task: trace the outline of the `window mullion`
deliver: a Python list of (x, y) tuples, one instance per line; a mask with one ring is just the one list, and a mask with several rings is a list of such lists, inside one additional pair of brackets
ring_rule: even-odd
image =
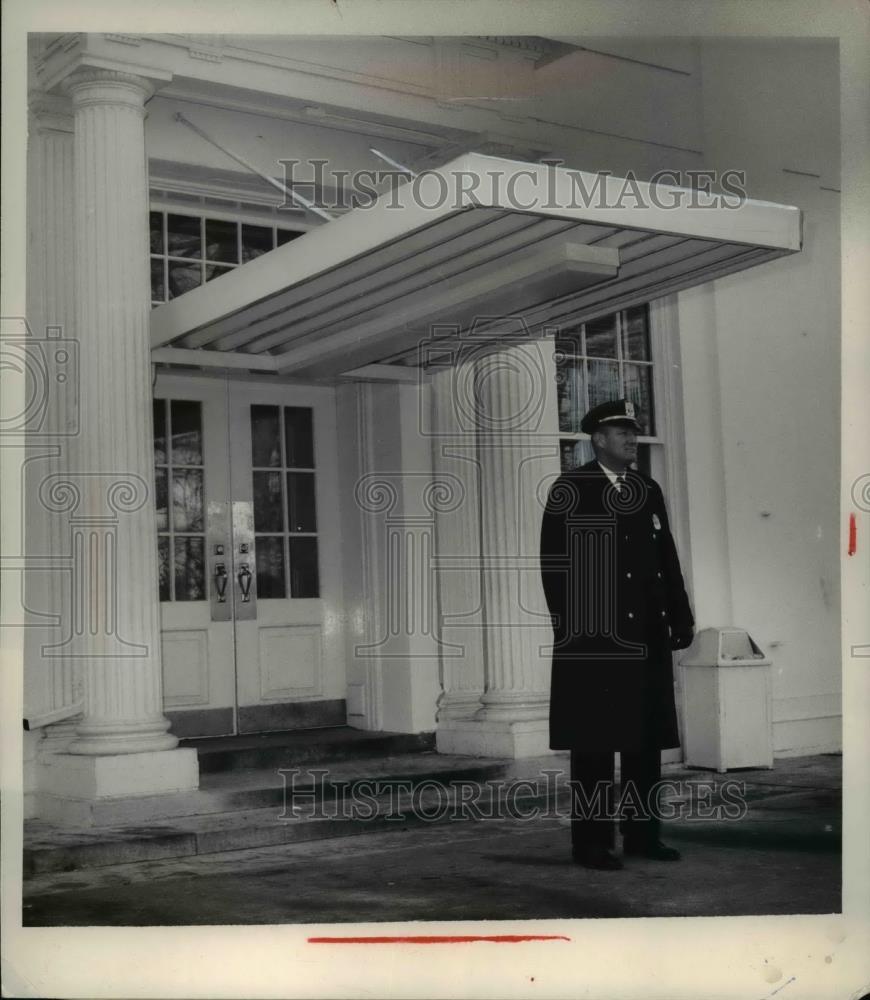
[(162, 214), (162, 229), (163, 233), (162, 250), (163, 286), (163, 302), (169, 301), (169, 266), (168, 259), (169, 255), (168, 250), (168, 213), (164, 211)]
[(172, 409), (169, 397), (164, 401), (165, 409), (166, 438), (167, 482), (167, 514), (169, 541), (169, 577), (170, 601), (174, 602), (176, 598), (175, 577), (175, 542), (174, 519), (174, 494), (171, 413)]
[(584, 321), (581, 325), (580, 331), (581, 335), (581, 364), (583, 391), (583, 414), (589, 411), (589, 382), (590, 376), (586, 340), (586, 325)]
[(206, 278), (206, 220), (204, 216), (200, 216), (200, 287), (205, 284)]
[(615, 319), (617, 346), (618, 382), (619, 386), (619, 394), (621, 398), (626, 398), (625, 377), (623, 343), (623, 310), (619, 310), (615, 315)]
[(286, 569), (285, 576), (285, 598), (292, 597), (292, 591), (289, 538), (289, 513), (288, 509), (289, 501), (288, 467), (286, 437), (286, 422), (284, 410), (284, 406), (278, 405), (279, 436), (280, 434), (281, 467), (282, 522), (283, 526), (282, 549), (284, 556)]

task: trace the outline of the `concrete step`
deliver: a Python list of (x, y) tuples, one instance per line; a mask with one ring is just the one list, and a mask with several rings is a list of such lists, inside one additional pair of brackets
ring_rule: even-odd
[(367, 758), (435, 751), (435, 733), (412, 734), (362, 731), (345, 726), (321, 729), (181, 740), (180, 746), (197, 749), (201, 775), (239, 769), (270, 768), (288, 768), (312, 762), (327, 762), (357, 758)]
[(202, 774), (199, 790), (159, 795), (108, 799), (93, 804), (91, 812), (95, 827), (109, 827), (121, 825), (147, 825), (156, 820), (283, 806), (286, 788), (313, 789), (316, 784), (337, 783), (373, 777), (385, 780), (419, 775), (419, 780), (446, 777), (450, 775), (474, 777), (489, 775), (499, 764), (473, 758), (454, 758), (427, 751), (419, 754), (402, 754), (379, 757), (357, 757), (334, 761), (319, 760), (283, 768), (239, 768)]
[[(438, 806), (441, 787), (458, 789), (459, 783), (474, 782), (476, 788), (505, 775), (515, 762), (450, 756), (425, 753), (333, 762), (328, 768), (321, 759), (287, 777), (271, 770), (240, 770), (207, 774), (199, 792), (172, 796), (147, 797), (100, 803), (99, 826), (61, 829), (35, 819), (25, 823), (24, 874), (29, 875), (195, 855), (366, 833), (429, 820), (411, 815), (410, 797), (422, 792), (421, 801)], [(349, 781), (364, 780), (375, 785), (363, 811), (371, 816), (347, 816), (342, 810), (342, 789)], [(404, 818), (396, 818), (397, 804)]]
[[(491, 798), (498, 801), (510, 787), (519, 813), (564, 803), (568, 773), (567, 753), (516, 761), (450, 756), (426, 752), (375, 758), (354, 757), (327, 762), (320, 759), (283, 775), (277, 769), (232, 769), (204, 774), (200, 791), (181, 795), (107, 801), (100, 805), (99, 826), (64, 830), (35, 819), (25, 823), (24, 875), (71, 871), (144, 861), (186, 857), (401, 829), (422, 823), (458, 821), (457, 807), (471, 790), (485, 813)], [(789, 797), (806, 786), (825, 788), (826, 783), (810, 773), (798, 783), (772, 783), (769, 772), (745, 773), (747, 802), (769, 801), (768, 809), (788, 804)], [(356, 779), (378, 784), (367, 801), (368, 814), (342, 807), (342, 787)], [(716, 774), (667, 768), (669, 778), (707, 784)], [(409, 808), (414, 795), (416, 804), (430, 817)], [(461, 818), (473, 818), (467, 809)]]

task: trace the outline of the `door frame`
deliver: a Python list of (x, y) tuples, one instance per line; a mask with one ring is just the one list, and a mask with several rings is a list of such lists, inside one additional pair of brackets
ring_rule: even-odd
[[(206, 599), (190, 603), (190, 622), (185, 622), (185, 602), (161, 602), (161, 655), (164, 683), (164, 711), (181, 739), (280, 729), (297, 729), (346, 724), (347, 672), (345, 658), (335, 390), (331, 387), (306, 385), (272, 378), (236, 378), (233, 373), (181, 372), (159, 370), (154, 380), (153, 397), (206, 400), (202, 411), (205, 491)], [(239, 455), (233, 456), (233, 439), (250, 433), (249, 429), (231, 426), (234, 405), (238, 416), (239, 396), (254, 402), (276, 401), (288, 405), (313, 405), (317, 410), (314, 426), (316, 510), (318, 523), (320, 598), (299, 600), (320, 605), (320, 622), (298, 622), (311, 640), (316, 627), (321, 651), (317, 689), (304, 696), (287, 698), (280, 713), (274, 709), (277, 699), (264, 699), (266, 727), (254, 728), (240, 724), (238, 625), (233, 611), (227, 621), (217, 622), (211, 617), (214, 564), (224, 560), (229, 572), (228, 595), (236, 590), (235, 540), (232, 526), (233, 476), (251, 477), (251, 468), (239, 470)], [(192, 668), (201, 672), (202, 692), (192, 691), (168, 704), (166, 690), (172, 688), (170, 672), (185, 657), (192, 658)], [(223, 508), (226, 521), (225, 554), (216, 556), (211, 521)], [(209, 468), (221, 460), (226, 469)], [(230, 654), (229, 678), (224, 659)], [(171, 607), (170, 624), (164, 622)]]

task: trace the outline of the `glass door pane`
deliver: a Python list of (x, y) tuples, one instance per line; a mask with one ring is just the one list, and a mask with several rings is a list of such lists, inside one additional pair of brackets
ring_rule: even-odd
[(159, 591), (161, 601), (200, 601), (208, 599), (205, 563), (205, 487), (202, 440), (203, 436), (202, 404), (198, 401), (156, 397), (153, 402), (155, 485), (155, 512), (158, 534)]
[[(289, 566), (290, 598), (319, 596), (319, 577), (317, 565), (317, 541), (316, 488), (314, 466), (314, 443), (312, 409), (307, 407), (254, 404), (250, 408), (253, 514), (255, 536), (257, 592), (258, 598), (286, 598), (287, 566)], [(304, 539), (289, 539), (297, 535), (309, 536)]]
[[(251, 569), (254, 614), (237, 612), (235, 626), (239, 728), (242, 733), (277, 729), (344, 724), (345, 650), (341, 622), (340, 525), (338, 514), (334, 390), (328, 387), (247, 383), (231, 383), (229, 411), (231, 472), (234, 519), (233, 557), (236, 574), (242, 560)], [(245, 523), (250, 525), (250, 545), (242, 550)]]
[(226, 735), (235, 732), (235, 649), (231, 599), (220, 602), (220, 588), (232, 580), (232, 555), (227, 516), (230, 460), (227, 433), (226, 381), (158, 372), (153, 407), (158, 580), (160, 612), (163, 708), (178, 738)]

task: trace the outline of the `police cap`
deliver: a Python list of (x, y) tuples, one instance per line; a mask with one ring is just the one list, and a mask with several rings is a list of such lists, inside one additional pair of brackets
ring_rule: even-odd
[(635, 404), (631, 401), (624, 399), (606, 401), (591, 409), (583, 418), (581, 422), (581, 431), (590, 434), (604, 425), (616, 423), (629, 424), (639, 432), (643, 429), (637, 419)]

